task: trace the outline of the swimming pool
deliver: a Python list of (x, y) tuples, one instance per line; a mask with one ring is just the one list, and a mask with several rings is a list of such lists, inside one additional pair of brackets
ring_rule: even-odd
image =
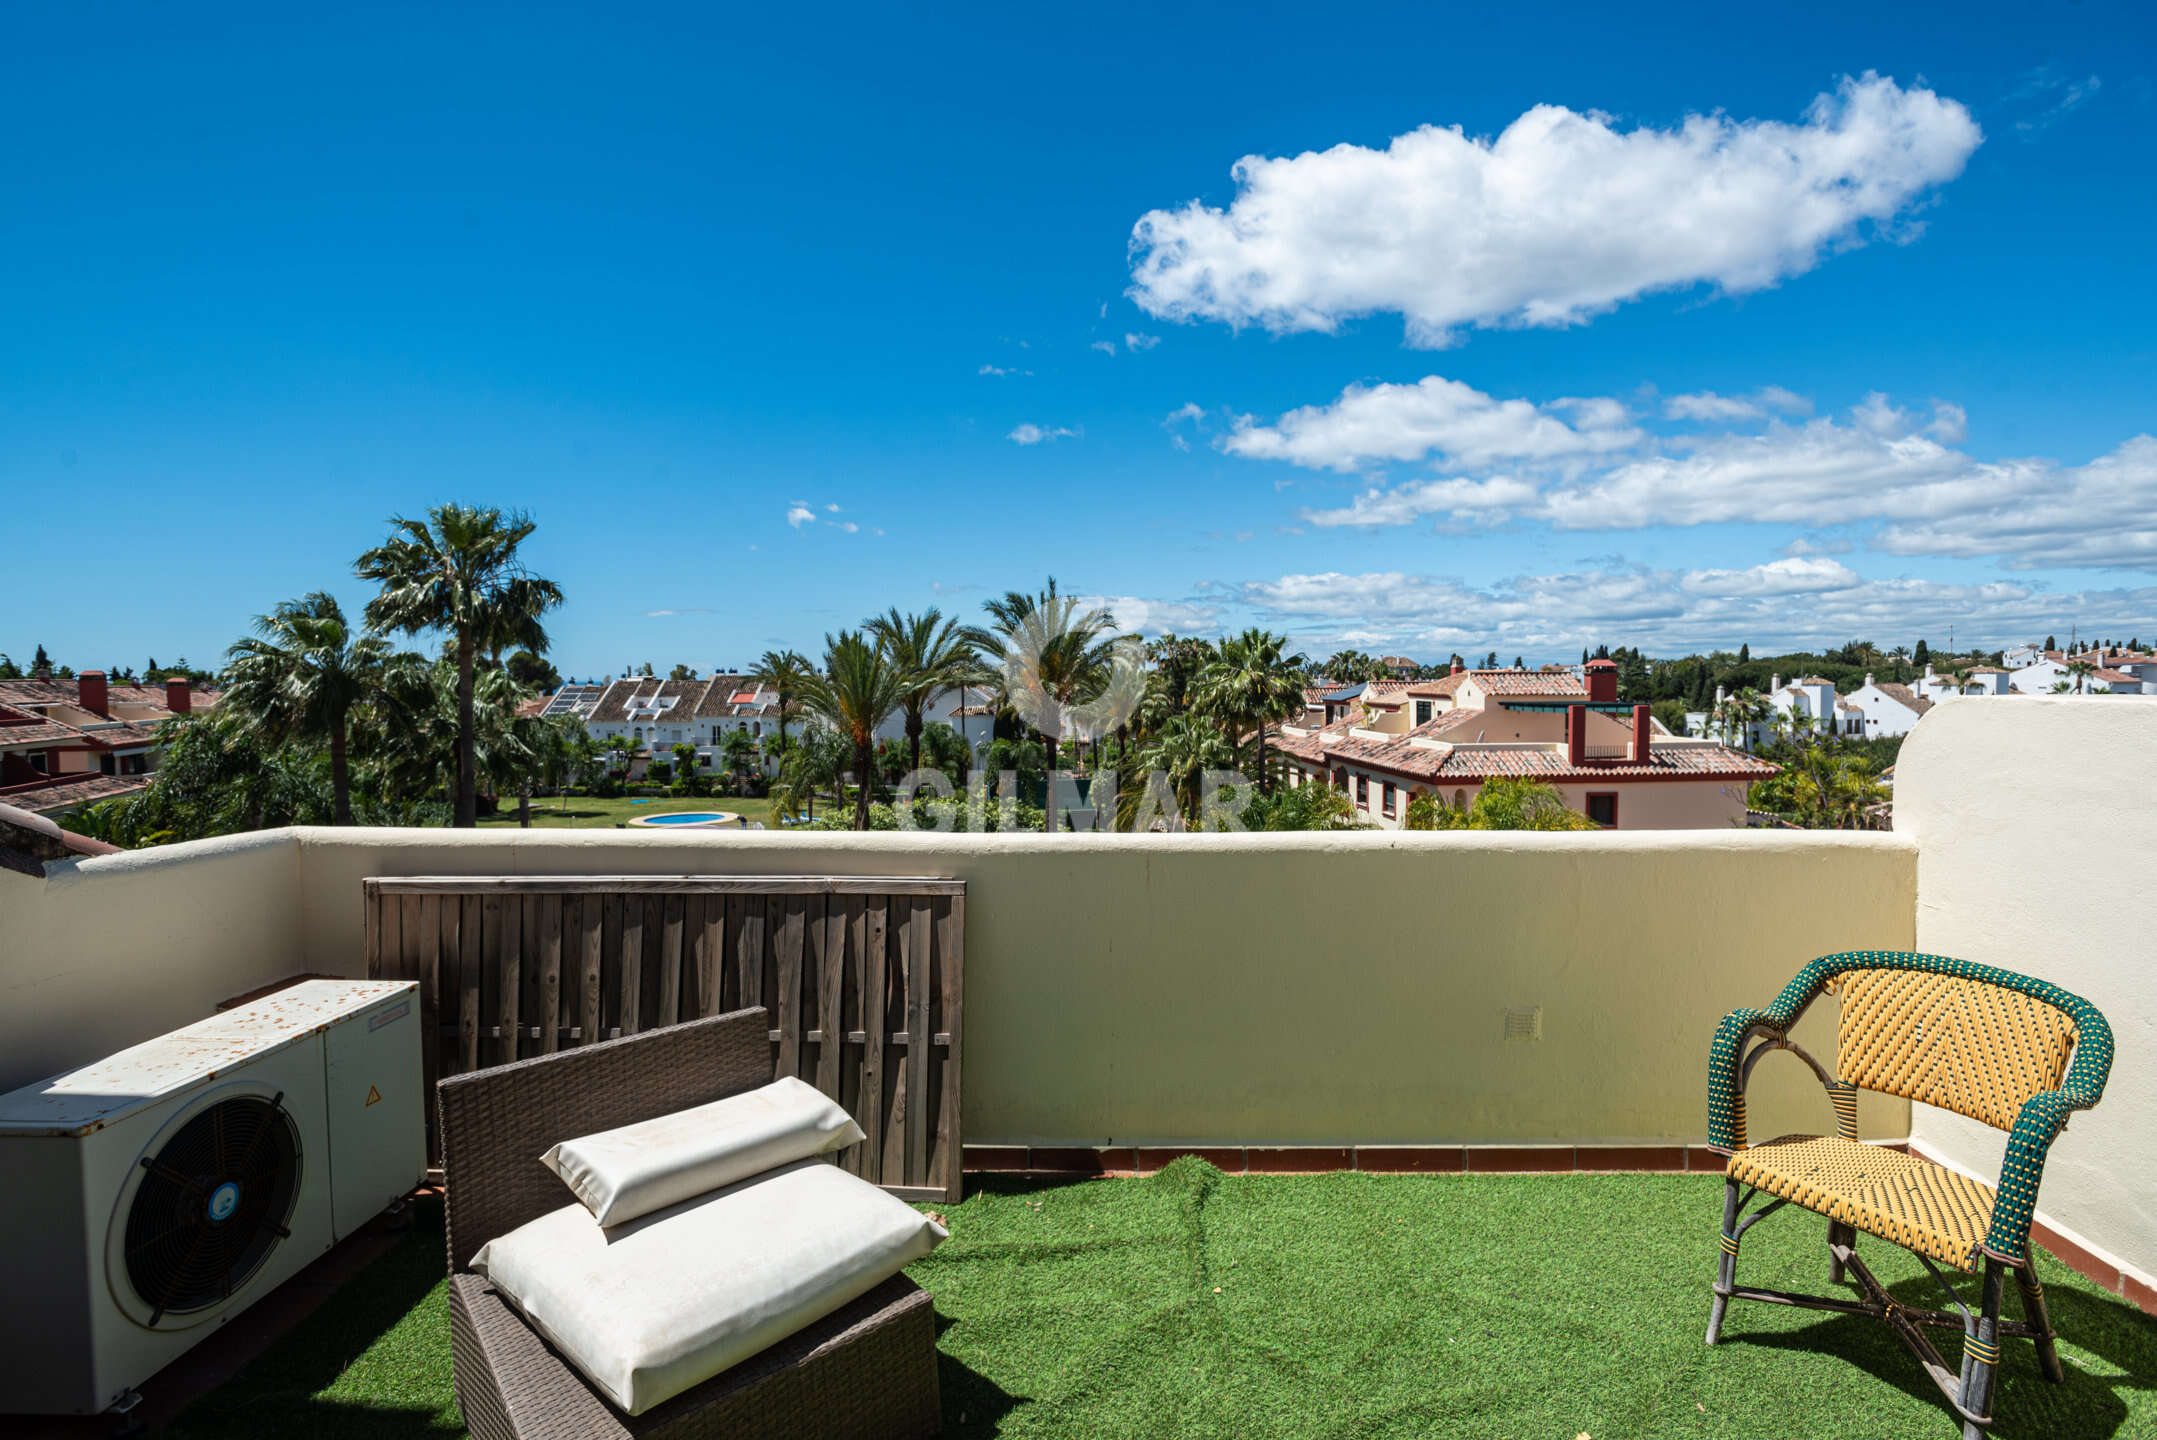
[(689, 811), (633, 817), (628, 824), (640, 827), (713, 828), (743, 824), (743, 817), (737, 813), (720, 811)]

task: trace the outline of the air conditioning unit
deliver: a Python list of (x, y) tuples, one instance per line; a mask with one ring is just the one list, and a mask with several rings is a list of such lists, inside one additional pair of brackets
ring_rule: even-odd
[(43, 1414), (93, 1414), (130, 1405), (134, 1388), (414, 1188), (425, 1171), (419, 996), (410, 982), (311, 980), (0, 1098), (0, 1411)]

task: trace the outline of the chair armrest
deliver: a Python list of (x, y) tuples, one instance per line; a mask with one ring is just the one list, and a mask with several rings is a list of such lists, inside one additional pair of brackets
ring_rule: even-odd
[(2017, 1265), (2027, 1258), (2028, 1240), (2044, 1166), (2052, 1144), (2073, 1111), (2092, 1107), (2099, 1098), (2071, 1084), (2032, 1096), (2023, 1104), (2005, 1149), (1990, 1226), (1982, 1248), (1987, 1255)]
[[(1852, 954), (1822, 957), (1807, 964), (1786, 986), (1768, 1010), (1741, 1009), (1730, 1013), (1719, 1025), (1710, 1047), (1708, 1148), (1730, 1155), (1747, 1147), (1742, 1052), (1746, 1036), (1757, 1029), (1785, 1042), (1791, 1029)], [(1833, 1080), (1806, 1056), (1836, 1101), (1839, 1130), (1854, 1139), (1854, 1092)]]
[(2068, 1011), (2077, 1026), (2072, 1061), (2059, 1089), (2033, 1095), (2023, 1104), (2005, 1150), (1990, 1228), (1982, 1248), (1985, 1253), (2013, 1264), (2027, 1259), (2028, 1237), (2049, 1147), (2075, 1110), (2094, 1107), (2102, 1098), (2115, 1048), (2109, 1025), (2095, 1007), (2079, 997), (2056, 991), (2042, 997)]
[(1724, 1154), (1733, 1154), (1746, 1148), (1744, 1083), (1741, 1066), (1745, 1037), (1759, 1028), (1781, 1036), (1786, 1029), (1765, 1010), (1743, 1009), (1729, 1013), (1718, 1026), (1710, 1047), (1708, 1085), (1708, 1147)]

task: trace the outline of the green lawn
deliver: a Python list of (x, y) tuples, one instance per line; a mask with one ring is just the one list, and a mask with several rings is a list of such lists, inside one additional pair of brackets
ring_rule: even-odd
[[(947, 1436), (1101, 1437), (1596, 1437), (1955, 1437), (1930, 1380), (1877, 1321), (1767, 1306), (1735, 1304), (1721, 1347), (1702, 1344), (1720, 1213), (1720, 1183), (1707, 1176), (1227, 1176), (1187, 1159), (1154, 1177), (1059, 1184), (987, 1180), (947, 1214), (953, 1238), (910, 1273), (937, 1298)], [(456, 1433), (438, 1212), (429, 1211), (408, 1238), (227, 1387), (183, 1415), (177, 1434), (406, 1438)], [(2047, 1260), (2041, 1264), (2068, 1374), (2064, 1386), (2044, 1384), (2027, 1341), (2006, 1340), (1996, 1434), (2002, 1437), (2157, 1437), (2157, 1322)], [(1824, 1291), (1823, 1222), (1791, 1209), (1748, 1233), (1740, 1275), (1753, 1284)], [(1931, 1281), (1903, 1252), (1860, 1239), (1875, 1269), (1907, 1303), (1932, 1306)], [(1954, 1335), (1935, 1331), (1952, 1364)]]
[[(752, 822), (771, 823), (771, 805), (769, 799), (745, 797), (624, 797), (609, 799), (573, 795), (566, 798), (535, 798), (532, 804), (533, 828), (612, 828), (636, 817), (683, 811), (724, 811), (744, 815)], [(480, 817), (479, 826), (517, 826), (516, 809), (512, 801), (496, 815)]]

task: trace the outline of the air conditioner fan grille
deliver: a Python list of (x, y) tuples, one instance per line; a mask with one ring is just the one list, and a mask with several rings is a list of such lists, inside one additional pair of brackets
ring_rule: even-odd
[(241, 1097), (218, 1102), (186, 1122), (158, 1152), (142, 1161), (145, 1172), (126, 1219), (125, 1260), (128, 1282), (152, 1311), (149, 1322), (154, 1327), (165, 1314), (201, 1310), (229, 1298), (259, 1268), (283, 1237), (296, 1197), (299, 1168), (296, 1134), (282, 1107), (282, 1094), (275, 1098)]

